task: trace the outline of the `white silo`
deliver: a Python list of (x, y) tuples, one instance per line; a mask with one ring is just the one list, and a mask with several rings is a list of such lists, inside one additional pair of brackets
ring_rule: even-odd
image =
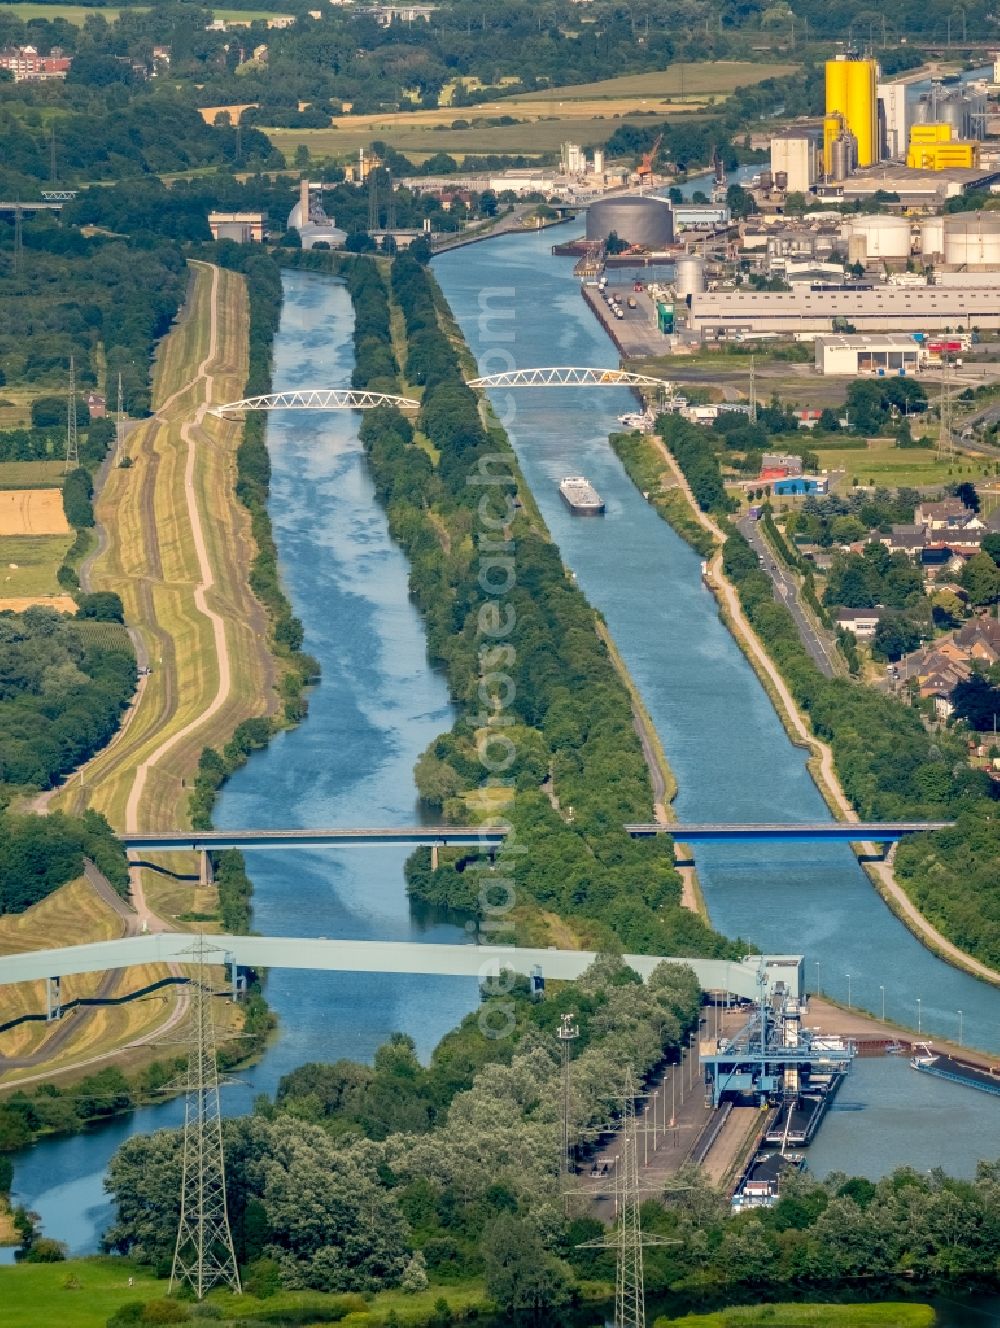
[(674, 285), (678, 297), (683, 299), (690, 295), (706, 291), (706, 282), (704, 261), (700, 256), (692, 255), (686, 255), (676, 260)]
[(944, 224), (944, 260), (949, 266), (979, 268), (1000, 268), (1000, 214), (980, 212), (954, 215), (947, 218)]

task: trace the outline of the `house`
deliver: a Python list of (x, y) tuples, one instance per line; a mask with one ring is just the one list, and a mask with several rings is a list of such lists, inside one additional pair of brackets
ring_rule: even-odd
[(921, 554), (926, 542), (926, 535), (924, 527), (916, 524), (894, 524), (888, 534), (872, 531), (870, 542), (879, 542), (891, 552), (905, 552), (909, 557)]
[(0, 69), (6, 70), (12, 74), (15, 83), (65, 80), (72, 62), (71, 57), (65, 57), (59, 48), (54, 48), (51, 54), (47, 56), (40, 55), (35, 47), (27, 45), (19, 47), (10, 47), (0, 50)]
[(759, 480), (764, 482), (802, 474), (802, 458), (796, 455), (769, 453), (765, 452), (762, 456)]
[(869, 640), (873, 638), (877, 627), (885, 612), (882, 607), (858, 609), (842, 609), (837, 612), (836, 619), (837, 627), (849, 631), (859, 640)]
[(955, 497), (937, 501), (922, 502), (916, 507), (914, 518), (916, 524), (923, 527), (930, 543), (957, 533), (979, 536), (974, 540), (978, 544), (987, 527), (973, 511)]
[(91, 419), (105, 418), (107, 414), (107, 407), (106, 398), (100, 394), (95, 392), (91, 392), (87, 394), (86, 402)]
[(991, 618), (974, 618), (967, 622), (955, 633), (954, 640), (956, 645), (967, 652), (968, 658), (988, 666), (1000, 662), (1000, 622)]
[(775, 496), (800, 496), (804, 495), (819, 496), (824, 496), (828, 493), (829, 482), (826, 476), (792, 475), (772, 481), (772, 491)]

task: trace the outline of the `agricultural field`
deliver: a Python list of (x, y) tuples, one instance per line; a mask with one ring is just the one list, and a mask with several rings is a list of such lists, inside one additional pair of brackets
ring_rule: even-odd
[[(11, 4), (5, 1), (1, 9), (11, 13), (23, 21), (40, 18), (45, 19), (61, 18), (81, 28), (88, 16), (101, 16), (109, 22), (115, 22), (123, 11), (120, 7), (110, 6), (97, 8), (90, 6), (70, 4), (53, 4), (33, 3), (28, 0)], [(259, 20), (264, 21), (276, 16), (274, 11), (260, 10), (242, 10), (223, 8), (212, 8), (213, 17), (229, 22), (246, 23)], [(143, 12), (152, 6), (129, 6), (130, 12)]]
[(64, 510), (60, 488), (34, 489), (0, 490), (0, 536), (39, 536), (68, 534), (70, 529)]
[(63, 594), (55, 576), (73, 541), (72, 535), (44, 535), (40, 536), (0, 535), (0, 607), (11, 607), (6, 601), (13, 598), (57, 596)]
[(49, 460), (47, 461), (16, 461), (0, 462), (0, 490), (57, 488), (61, 485), (65, 472), (65, 463), (61, 460)]
[[(591, 146), (605, 142), (625, 117), (697, 113), (731, 94), (735, 87), (790, 72), (794, 65), (722, 62), (715, 64), (675, 66), (656, 73), (627, 76), (584, 85), (568, 85), (463, 108), (445, 106), (434, 109), (335, 117), (329, 129), (266, 129), (274, 145), (287, 154), (303, 143), (316, 159), (350, 154), (380, 138), (416, 161), (442, 150), (453, 155), (492, 153), (535, 155), (556, 151), (566, 139)], [(521, 123), (510, 125), (487, 125), (485, 121), (507, 115)], [(471, 128), (451, 129), (455, 120), (465, 120)]]

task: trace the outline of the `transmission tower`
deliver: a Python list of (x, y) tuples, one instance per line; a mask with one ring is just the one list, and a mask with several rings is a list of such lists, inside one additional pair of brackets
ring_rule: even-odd
[(619, 1128), (622, 1144), (616, 1169), (616, 1195), (619, 1217), (618, 1230), (610, 1237), (582, 1243), (580, 1248), (614, 1248), (617, 1253), (616, 1299), (614, 1328), (646, 1328), (644, 1289), (643, 1246), (673, 1245), (680, 1242), (656, 1236), (643, 1236), (641, 1228), (638, 1147), (638, 1129), (635, 1112), (636, 1087), (631, 1067), (626, 1067), (623, 1089), (622, 1110)]
[[(560, 1042), (562, 1085), (562, 1143), (561, 1170), (565, 1181), (570, 1172), (571, 1128), (571, 1083), (570, 1070), (572, 1042), (580, 1036), (580, 1030), (571, 1013), (563, 1015), (557, 1035)], [(564, 1183), (566, 1209), (568, 1213), (569, 1203), (569, 1193)]]
[(49, 151), (50, 159), (49, 165), (50, 173), (50, 182), (55, 186), (57, 179), (56, 137), (54, 124), (50, 129)]
[(378, 229), (380, 222), (379, 179), (380, 172), (377, 168), (369, 171), (368, 182), (368, 228), (370, 232)]
[(77, 400), (74, 357), (70, 357), (70, 373), (67, 400), (67, 425), (65, 466), (67, 472), (79, 465), (77, 418)]
[(116, 454), (120, 456), (124, 439), (124, 417), (122, 376), (120, 371), (117, 377), (117, 403), (115, 448)]
[(939, 411), (939, 429), (938, 450), (942, 453), (950, 453), (953, 449), (953, 435), (952, 431), (953, 419), (951, 391), (951, 362), (946, 352), (942, 359), (941, 389)]
[(228, 1216), (214, 1022), (206, 972), (204, 936), (198, 937), (195, 972), (191, 985), (191, 1022), (187, 1076), (179, 1223), (169, 1289), (189, 1283), (199, 1302), (210, 1288), (221, 1283), (241, 1295), (240, 1281)]
[(395, 229), (396, 223), (396, 203), (391, 172), (387, 168), (384, 180), (386, 196), (386, 229), (390, 231)]
[(755, 370), (755, 357), (751, 355), (750, 360), (749, 406), (749, 418), (752, 423), (757, 423), (757, 404)]

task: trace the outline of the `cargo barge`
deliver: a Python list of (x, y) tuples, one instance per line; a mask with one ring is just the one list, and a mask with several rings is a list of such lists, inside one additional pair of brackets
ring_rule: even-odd
[(910, 1060), (910, 1066), (915, 1070), (1000, 1097), (1000, 1066), (978, 1066), (943, 1053), (934, 1053), (929, 1044), (917, 1044), (916, 1053)]
[(578, 476), (570, 476), (562, 479), (559, 485), (560, 494), (573, 513), (580, 515), (602, 515), (605, 511), (605, 502), (586, 478)]

